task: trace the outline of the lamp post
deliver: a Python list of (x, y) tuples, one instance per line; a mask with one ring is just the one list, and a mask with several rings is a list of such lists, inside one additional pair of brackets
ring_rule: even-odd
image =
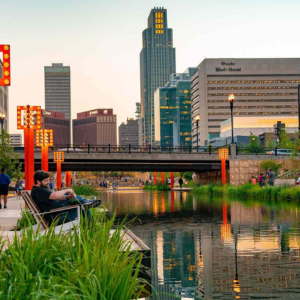
[(3, 136), (4, 123), (5, 117), (5, 113), (0, 113), (0, 117), (1, 129), (1, 139), (3, 144), (3, 137), (2, 134)]
[(46, 172), (48, 172), (48, 147), (51, 146), (49, 147), (53, 146), (53, 130), (49, 129), (39, 129), (41, 130), (36, 130), (36, 145), (39, 147), (41, 147), (41, 169), (45, 171)]
[(197, 151), (198, 153), (199, 139), (199, 127), (200, 115), (197, 115), (195, 118), (196, 123), (197, 127)]
[(24, 151), (25, 157), (24, 155), (25, 175), (25, 189), (30, 190), (34, 184), (34, 178), (33, 180), (34, 170), (34, 130), (41, 128), (41, 106), (32, 106), (29, 105), (25, 106), (17, 106), (17, 129), (24, 129)]
[(65, 161), (64, 160), (64, 152), (61, 151), (57, 151), (53, 153), (53, 159), (57, 164), (57, 174), (56, 178), (57, 182), (57, 189), (60, 190), (61, 190), (61, 162)]
[(228, 100), (230, 104), (231, 114), (231, 127), (232, 135), (232, 139), (231, 143), (234, 144), (233, 131), (233, 102), (235, 98), (234, 94), (230, 94), (228, 97)]

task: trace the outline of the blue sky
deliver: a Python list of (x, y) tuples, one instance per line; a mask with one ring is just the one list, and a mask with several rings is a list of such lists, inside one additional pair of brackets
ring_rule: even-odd
[(133, 0), (123, 1), (117, 0), (103, 1), (89, 0), (83, 1), (75, 0), (55, 1), (41, 0), (32, 1), (24, 0), (0, 0), (0, 44), (10, 44), (12, 51), (12, 85), (10, 89), (10, 133), (16, 133), (16, 106), (21, 104), (44, 105), (44, 67), (58, 61), (71, 66), (72, 118), (76, 117), (77, 112), (98, 108), (113, 108), (118, 117), (118, 124), (125, 121), (127, 117), (134, 117), (135, 103), (140, 101), (139, 56), (142, 44), (142, 31), (147, 27), (147, 19), (151, 9), (155, 7), (165, 7), (168, 11), (168, 26), (173, 28), (174, 44), (176, 48), (177, 72), (182, 72), (188, 67), (195, 67), (205, 58), (227, 57), (232, 58), (259, 57), (300, 57), (299, 34), (300, 23), (299, 19), (300, 1), (242, 0), (206, 0), (141, 1)]

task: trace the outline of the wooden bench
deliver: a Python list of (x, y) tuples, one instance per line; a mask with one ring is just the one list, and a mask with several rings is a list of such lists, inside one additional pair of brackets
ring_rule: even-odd
[(22, 190), (21, 195), (37, 224), (34, 228), (35, 230), (39, 225), (43, 232), (44, 231), (45, 231), (48, 226), (49, 225), (47, 221), (44, 217), (44, 215), (52, 213), (62, 212), (67, 212), (68, 210), (76, 208), (77, 210), (77, 218), (71, 222), (67, 222), (61, 225), (56, 226), (55, 231), (57, 233), (59, 233), (62, 229), (62, 231), (66, 231), (71, 230), (74, 226), (75, 225), (79, 225), (80, 221), (80, 206), (78, 205), (73, 205), (68, 207), (64, 207), (50, 210), (50, 211), (42, 213), (40, 211), (30, 194), (30, 191), (23, 191)]

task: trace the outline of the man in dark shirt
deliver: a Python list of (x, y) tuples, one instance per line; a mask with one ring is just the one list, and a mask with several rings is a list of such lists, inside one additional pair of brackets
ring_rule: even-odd
[[(31, 191), (31, 195), (36, 204), (41, 212), (46, 212), (52, 209), (70, 206), (68, 203), (68, 199), (72, 198), (76, 198), (76, 195), (72, 189), (67, 189), (60, 191), (54, 192), (50, 191), (49, 187), (50, 183), (49, 173), (40, 170), (35, 172), (34, 176), (34, 180), (35, 184)], [(45, 214), (45, 217), (49, 224), (57, 217), (59, 219), (57, 224), (61, 224), (64, 222), (68, 222), (76, 219), (77, 215), (77, 208), (74, 208), (62, 213)], [(86, 208), (85, 212), (88, 218), (92, 217), (90, 211)]]

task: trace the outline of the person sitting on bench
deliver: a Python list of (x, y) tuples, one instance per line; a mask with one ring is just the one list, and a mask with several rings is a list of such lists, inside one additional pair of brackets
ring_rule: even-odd
[[(101, 200), (90, 201), (82, 197), (76, 196), (75, 192), (71, 189), (66, 189), (61, 191), (53, 192), (50, 189), (50, 177), (48, 172), (41, 170), (35, 172), (34, 177), (34, 181), (35, 185), (33, 186), (31, 191), (31, 195), (34, 201), (39, 209), (41, 213), (50, 211), (51, 209), (67, 207), (66, 206), (71, 206), (70, 199), (74, 200), (71, 202), (74, 203), (75, 198), (81, 206), (81, 211), (87, 218), (89, 222), (93, 218), (90, 211), (85, 204), (90, 204), (94, 207), (99, 206), (101, 202)], [(65, 222), (69, 222), (77, 218), (77, 207), (64, 212), (57, 212), (50, 214), (45, 214), (44, 216), (49, 225), (51, 224), (54, 219), (58, 218), (58, 225), (59, 225)]]

